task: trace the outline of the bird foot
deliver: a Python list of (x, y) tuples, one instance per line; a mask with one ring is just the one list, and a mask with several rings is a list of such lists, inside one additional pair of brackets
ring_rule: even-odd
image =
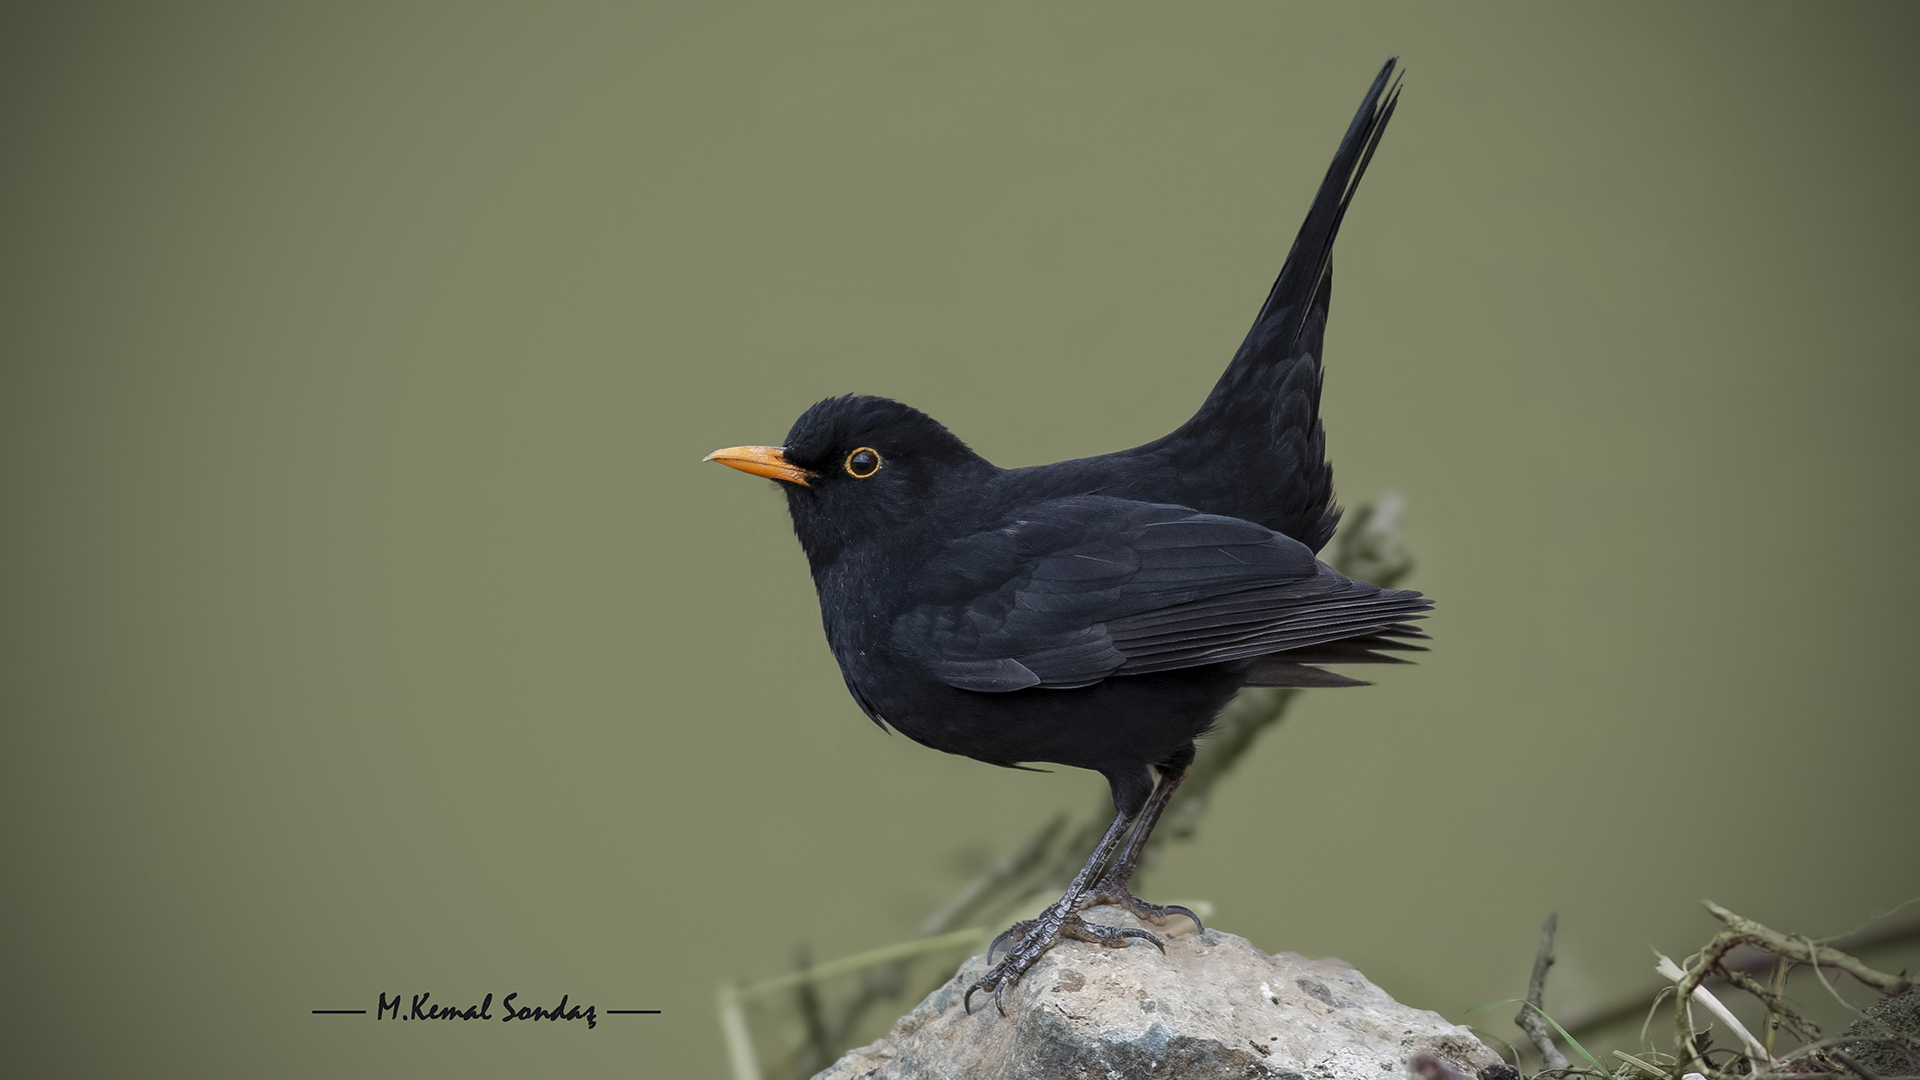
[(1019, 921), (996, 936), (990, 944), (986, 954), (987, 961), (991, 966), (994, 955), (1002, 944), (1011, 939), (1017, 943), (1024, 938), (1037, 924), (1039, 920), (1035, 919)]
[(1045, 909), (1038, 918), (1021, 922), (999, 936), (989, 948), (988, 959), (1002, 941), (1011, 939), (1013, 943), (1005, 958), (969, 987), (963, 998), (963, 1009), (970, 1014), (970, 1000), (973, 993), (990, 991), (1000, 1015), (1006, 1016), (1003, 996), (1006, 988), (1013, 985), (1063, 938), (1095, 943), (1110, 948), (1123, 948), (1134, 938), (1146, 940), (1164, 953), (1165, 949), (1159, 938), (1148, 931), (1086, 922), (1073, 910), (1074, 904), (1064, 898)]
[(1094, 906), (1111, 905), (1125, 909), (1141, 920), (1156, 926), (1164, 926), (1171, 916), (1183, 916), (1193, 922), (1196, 932), (1203, 932), (1205, 928), (1197, 915), (1182, 905), (1158, 905), (1146, 902), (1132, 895), (1123, 881), (1108, 877), (1104, 877), (1090, 888), (1078, 901), (1078, 910), (1085, 910)]

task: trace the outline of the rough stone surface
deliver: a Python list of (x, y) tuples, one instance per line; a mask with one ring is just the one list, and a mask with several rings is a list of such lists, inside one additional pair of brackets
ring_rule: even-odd
[[(1856, 1021), (1839, 1036), (1836, 1043), (1854, 1059), (1854, 1063), (1878, 1077), (1920, 1076), (1920, 989), (1910, 989), (1899, 995), (1884, 997), (1867, 1009), (1862, 1019)], [(1801, 1053), (1791, 1064), (1789, 1071), (1805, 1073), (1824, 1073), (1851, 1076), (1853, 1071), (1827, 1052)]]
[[(955, 976), (897, 1023), (887, 1038), (848, 1053), (815, 1080), (876, 1080), (954, 1078), (1005, 1080), (1092, 1080), (1262, 1078), (1273, 1080), (1399, 1080), (1417, 1053), (1433, 1054), (1472, 1075), (1500, 1060), (1468, 1032), (1433, 1013), (1400, 1005), (1339, 959), (1308, 960), (1292, 952), (1269, 956), (1236, 935), (1210, 930), (1166, 937), (1166, 957), (1143, 941), (1119, 950), (1070, 941), (1055, 948), (1006, 995), (1007, 1017), (998, 1016), (990, 994), (975, 994), (971, 1016), (961, 1010), (964, 990), (987, 970), (983, 955), (968, 960)], [(1091, 921), (1140, 926), (1118, 909), (1101, 908), (1087, 914)]]

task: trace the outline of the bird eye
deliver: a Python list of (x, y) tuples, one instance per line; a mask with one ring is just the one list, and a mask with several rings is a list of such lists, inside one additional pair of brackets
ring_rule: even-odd
[(871, 448), (861, 447), (851, 452), (846, 459), (844, 465), (846, 471), (856, 478), (869, 478), (881, 468), (882, 460), (879, 454)]

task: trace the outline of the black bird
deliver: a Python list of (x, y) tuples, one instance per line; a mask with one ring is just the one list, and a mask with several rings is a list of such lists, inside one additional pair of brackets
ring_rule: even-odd
[(1004, 1013), (1003, 992), (1063, 936), (1117, 947), (1151, 932), (1084, 922), (1077, 912), (1096, 903), (1117, 903), (1156, 926), (1189, 910), (1145, 903), (1126, 890), (1140, 852), (1218, 711), (1243, 686), (1358, 686), (1316, 664), (1393, 661), (1381, 651), (1418, 649), (1410, 622), (1431, 606), (1420, 594), (1351, 581), (1314, 558), (1338, 523), (1318, 408), (1330, 287), (1329, 257), (1337, 230), (1398, 99), (1389, 59), (1350, 125), (1273, 288), (1230, 366), (1192, 419), (1164, 438), (1117, 453), (1010, 471), (993, 466), (926, 414), (887, 398), (831, 397), (806, 410), (780, 447), (748, 446), (718, 450), (708, 459), (779, 481), (817, 588), (828, 639), (853, 697), (871, 719), (930, 747), (999, 765), (1045, 762), (1100, 771), (1109, 781), (1117, 816), (1062, 897), (1035, 919), (1012, 927), (1009, 955), (967, 991), (991, 991)]

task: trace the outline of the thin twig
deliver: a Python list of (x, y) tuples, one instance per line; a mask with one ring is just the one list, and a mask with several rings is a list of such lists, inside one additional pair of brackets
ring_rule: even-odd
[[(1691, 1005), (1697, 1003), (1710, 1012), (1742, 1041), (1756, 1053), (1764, 1055), (1764, 1047), (1744, 1026), (1731, 1010), (1684, 969), (1669, 958), (1656, 952), (1659, 962), (1655, 970), (1676, 982), (1676, 1029), (1687, 1050), (1704, 1061), (1705, 1052), (1692, 1027)], [(1683, 1069), (1691, 1064), (1691, 1059), (1682, 1059)]]
[[(1783, 993), (1777, 993), (1744, 972), (1733, 970), (1723, 970), (1719, 974), (1729, 985), (1745, 991), (1762, 1002), (1769, 1010), (1768, 1039), (1762, 1050), (1772, 1059), (1773, 1034), (1783, 1023), (1790, 1028), (1797, 1037), (1807, 1041), (1821, 1036), (1817, 1025), (1803, 1017), (1786, 1002)], [(1783, 988), (1785, 979), (1783, 974), (1777, 981)], [(1783, 959), (1779, 964), (1782, 969), (1789, 965)]]
[[(1564, 1027), (1578, 1038), (1644, 1014), (1672, 989), (1672, 984), (1659, 984), (1635, 995), (1561, 1019)], [(1911, 919), (1890, 925), (1874, 928), (1861, 928), (1839, 937), (1828, 940), (1828, 944), (1851, 953), (1868, 953), (1920, 939), (1920, 919)], [(1777, 958), (1771, 955), (1760, 954), (1746, 959), (1724, 962), (1721, 969), (1752, 974), (1770, 969)]]
[(1722, 962), (1729, 951), (1742, 945), (1764, 949), (1780, 957), (1813, 965), (1824, 980), (1818, 968), (1830, 966), (1844, 970), (1858, 980), (1889, 995), (1900, 994), (1913, 987), (1912, 979), (1881, 973), (1842, 951), (1817, 944), (1809, 939), (1790, 937), (1736, 914), (1711, 901), (1702, 901), (1708, 911), (1730, 928), (1715, 936), (1679, 975), (1675, 1018), (1676, 1052), (1683, 1072), (1701, 1058), (1693, 1043), (1693, 1033), (1686, 1005), (1710, 973), (1730, 975)]
[(1052, 844), (1067, 822), (1066, 814), (1056, 816), (1017, 847), (1004, 853), (921, 923), (917, 933), (924, 938), (948, 932), (970, 916), (974, 910), (1009, 882), (1029, 872)]
[[(1264, 731), (1281, 720), (1299, 693), (1293, 688), (1252, 688), (1243, 690), (1218, 716), (1204, 742), (1204, 752), (1197, 758), (1155, 832), (1147, 840), (1134, 880), (1145, 879), (1162, 845), (1193, 838), (1210, 803), (1213, 790), (1236, 767)], [(1402, 542), (1400, 529), (1406, 501), (1396, 492), (1388, 490), (1371, 503), (1355, 507), (1332, 545), (1331, 565), (1345, 576), (1385, 588), (1393, 587), (1413, 570), (1414, 560)], [(1089, 819), (1085, 846), (1073, 852), (1062, 880), (1071, 876), (1100, 834), (1112, 810), (1105, 803)]]
[(801, 1018), (806, 1040), (797, 1053), (796, 1072), (809, 1076), (825, 1068), (837, 1057), (831, 1044), (815, 983), (811, 976), (812, 965), (809, 950), (803, 945), (796, 951), (795, 970), (800, 979), (795, 986), (796, 1006)]
[(1775, 1002), (1784, 1002), (1785, 987), (1790, 965), (1784, 958), (1777, 958), (1774, 965), (1768, 1001), (1768, 1017), (1765, 1046), (1769, 1059), (1773, 1059), (1777, 1038), (1777, 1034), (1783, 1019), (1783, 1011), (1775, 1008)]
[(1651, 1077), (1664, 1078), (1669, 1075), (1667, 1070), (1640, 1057), (1615, 1049), (1612, 1054), (1634, 1066), (1639, 1070)]
[[(1914, 985), (1911, 979), (1879, 972), (1840, 950), (1817, 944), (1808, 939), (1790, 937), (1734, 913), (1707, 899), (1703, 904), (1709, 912), (1729, 926), (1730, 930), (1718, 936), (1708, 950), (1716, 960), (1736, 945), (1747, 944), (1767, 949), (1777, 955), (1807, 963), (1837, 967), (1887, 996), (1903, 993)], [(1729, 939), (1722, 946), (1721, 939)]]
[(918, 939), (897, 943), (814, 966), (803, 972), (794, 972), (732, 991), (737, 1000), (744, 1002), (754, 1000), (784, 991), (803, 981), (819, 982), (892, 961), (953, 948), (976, 947), (986, 939), (986, 930), (980, 926), (951, 932), (935, 938)]
[(1881, 1080), (1878, 1076), (1869, 1070), (1844, 1051), (1836, 1047), (1828, 1052), (1862, 1080)]
[(723, 983), (717, 994), (717, 1006), (728, 1056), (732, 1080), (761, 1080), (762, 1076), (757, 1060), (740, 999), (733, 983)]
[(1527, 1034), (1541, 1055), (1544, 1068), (1550, 1070), (1560, 1070), (1568, 1067), (1568, 1061), (1553, 1042), (1552, 1034), (1542, 1015), (1544, 987), (1547, 972), (1554, 963), (1553, 943), (1557, 927), (1557, 912), (1548, 916), (1542, 928), (1540, 941), (1530, 979), (1526, 1002), (1515, 1016), (1514, 1023)]

